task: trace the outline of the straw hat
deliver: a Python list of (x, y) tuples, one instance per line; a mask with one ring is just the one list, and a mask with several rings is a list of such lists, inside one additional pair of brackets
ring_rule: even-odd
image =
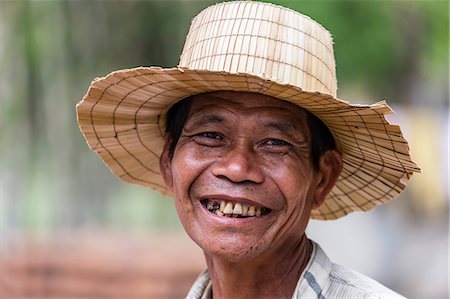
[(164, 194), (168, 193), (159, 170), (159, 158), (164, 144), (165, 116), (168, 109), (176, 102), (191, 95), (221, 90), (255, 92), (271, 96), (294, 103), (308, 110), (320, 118), (328, 127), (335, 138), (338, 149), (342, 154), (344, 164), (343, 171), (336, 185), (320, 208), (313, 211), (311, 217), (317, 219), (335, 219), (354, 211), (365, 211), (394, 198), (402, 191), (412, 174), (421, 171), (410, 158), (408, 144), (403, 137), (399, 127), (388, 123), (384, 116), (393, 112), (384, 101), (370, 106), (352, 105), (347, 102), (336, 98), (337, 86), (331, 34), (319, 24), (308, 17), (289, 9), (271, 4), (248, 1), (238, 1), (217, 4), (206, 8), (193, 19), (178, 66), (173, 68), (146, 67), (117, 71), (93, 81), (85, 97), (77, 104), (78, 123), (91, 149), (99, 155), (112, 172), (126, 182), (156, 189)]

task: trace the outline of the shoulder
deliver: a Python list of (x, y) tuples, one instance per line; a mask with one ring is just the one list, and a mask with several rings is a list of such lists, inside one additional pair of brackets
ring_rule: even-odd
[(313, 252), (310, 260), (298, 284), (295, 298), (341, 299), (345, 299), (349, 298), (356, 299), (405, 299), (405, 298), (372, 279), (362, 274), (333, 263), (318, 244), (313, 242)]
[(402, 296), (389, 289), (376, 281), (364, 275), (336, 264), (332, 264), (331, 270), (329, 274), (329, 283), (323, 293), (327, 293), (327, 298), (339, 298), (384, 299), (406, 299)]

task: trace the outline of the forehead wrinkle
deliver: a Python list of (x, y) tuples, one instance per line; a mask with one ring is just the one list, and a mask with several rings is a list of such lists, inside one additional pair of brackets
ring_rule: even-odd
[[(302, 108), (290, 103), (278, 100), (270, 101), (265, 100), (259, 103), (249, 100), (249, 101), (233, 99), (223, 97), (219, 94), (202, 94), (196, 96), (186, 125), (193, 126), (203, 126), (209, 124), (225, 124), (229, 122), (235, 122), (240, 123), (241, 117), (246, 118), (253, 118), (253, 124), (258, 124), (259, 128), (272, 129), (296, 139), (305, 139), (307, 132), (307, 125), (305, 119), (305, 112)], [(228, 117), (232, 114), (232, 118)]]
[(281, 122), (271, 121), (267, 121), (269, 122), (264, 122), (263, 125), (264, 128), (273, 129), (281, 132), (282, 133), (288, 133), (292, 134), (298, 131), (296, 127), (290, 123), (286, 122)]
[(287, 114), (285, 109), (280, 109), (281, 114), (278, 114), (278, 118), (275, 119), (269, 115), (266, 115), (258, 117), (259, 122), (261, 126), (267, 129), (273, 129), (281, 133), (290, 135), (298, 138), (300, 134), (302, 140), (308, 133), (308, 128), (306, 120), (303, 111), (298, 111), (302, 114), (296, 115), (292, 115), (292, 113)]
[(198, 115), (200, 114), (194, 114), (186, 123), (186, 125), (197, 127), (206, 126), (204, 125), (213, 124), (220, 124), (225, 122), (224, 118), (216, 114), (204, 114)]
[(223, 114), (228, 112), (234, 114), (226, 109), (213, 104), (209, 104), (200, 107), (191, 112), (186, 123), (186, 125), (188, 124), (196, 126), (203, 126), (209, 124), (220, 124), (226, 122), (226, 118)]

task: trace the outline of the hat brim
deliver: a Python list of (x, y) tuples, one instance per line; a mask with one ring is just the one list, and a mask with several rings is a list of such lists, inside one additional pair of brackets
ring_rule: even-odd
[(140, 67), (133, 69), (117, 71), (93, 81), (87, 93), (77, 106), (77, 114), (79, 126), (91, 149), (95, 151), (116, 176), (129, 183), (152, 188), (164, 194), (169, 194), (159, 170), (159, 159), (164, 145), (165, 115), (169, 108), (178, 101), (192, 95), (220, 90), (254, 92), (271, 96), (291, 102), (304, 108), (317, 116), (327, 125), (335, 139), (338, 149), (343, 157), (343, 170), (336, 184), (322, 205), (313, 211), (311, 217), (315, 219), (336, 219), (354, 211), (365, 211), (389, 201), (399, 195), (413, 173), (421, 171), (410, 158), (408, 144), (403, 137), (399, 127), (388, 123), (384, 116), (393, 112), (386, 103), (382, 102), (372, 105), (352, 105), (347, 102), (322, 93), (304, 91), (297, 87), (254, 75), (179, 68)]

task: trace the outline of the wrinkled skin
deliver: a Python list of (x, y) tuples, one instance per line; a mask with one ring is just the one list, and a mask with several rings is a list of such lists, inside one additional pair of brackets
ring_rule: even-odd
[[(341, 156), (335, 151), (328, 151), (321, 157), (319, 170), (315, 171), (310, 160), (309, 146), (310, 140), (305, 111), (296, 105), (260, 94), (233, 92), (217, 92), (195, 96), (192, 108), (175, 149), (173, 159), (169, 159), (167, 141), (161, 160), (161, 170), (167, 186), (173, 192), (178, 215), (187, 233), (204, 251), (213, 285), (214, 298), (247, 297), (257, 297), (256, 290), (266, 297), (291, 298), (296, 283), (309, 258), (311, 245), (304, 233), (310, 217), (311, 209), (318, 207), (334, 185), (342, 168)], [(233, 218), (218, 216), (210, 212), (200, 202), (208, 198), (244, 201), (270, 209), (270, 213), (261, 217), (243, 218)], [(238, 295), (232, 292), (239, 290)]]

